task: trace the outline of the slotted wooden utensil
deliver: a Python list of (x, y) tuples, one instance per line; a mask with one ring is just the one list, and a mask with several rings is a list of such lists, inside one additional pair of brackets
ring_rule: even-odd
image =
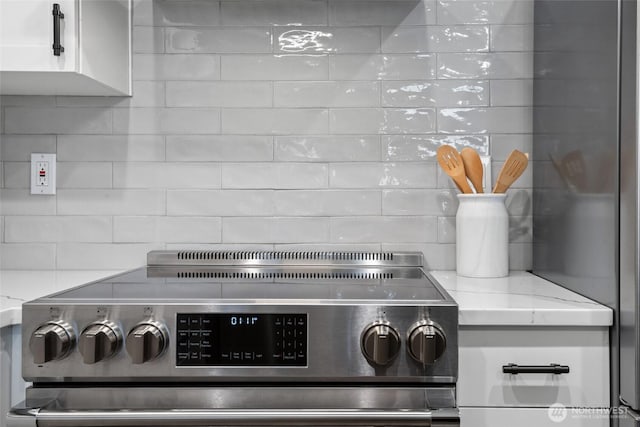
[(469, 147), (465, 147), (460, 153), (463, 162), (466, 175), (474, 186), (476, 193), (483, 193), (483, 167), (481, 159), (477, 151)]
[(437, 158), (438, 162), (447, 175), (451, 177), (458, 188), (463, 193), (473, 193), (467, 181), (463, 161), (459, 152), (451, 146), (447, 145), (442, 145), (437, 151)]
[(528, 158), (526, 154), (518, 150), (513, 150), (508, 157), (501, 169), (493, 189), (493, 193), (505, 193), (508, 188), (522, 175), (528, 164)]

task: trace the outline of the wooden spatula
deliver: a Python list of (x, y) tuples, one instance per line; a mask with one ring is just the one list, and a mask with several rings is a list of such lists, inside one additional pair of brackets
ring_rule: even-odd
[(452, 179), (462, 193), (473, 193), (467, 181), (463, 162), (460, 154), (454, 147), (447, 145), (442, 145), (437, 151), (437, 158), (438, 162), (442, 168)]
[(587, 184), (584, 158), (580, 150), (575, 150), (568, 153), (562, 158), (561, 165), (565, 175), (570, 183), (571, 182), (579, 192), (585, 192), (587, 188)]
[(518, 150), (513, 150), (503, 165), (500, 171), (493, 189), (493, 193), (505, 193), (508, 188), (522, 175), (528, 164), (528, 159), (525, 153)]
[(467, 147), (461, 150), (460, 154), (463, 162), (466, 175), (474, 186), (476, 193), (483, 193), (483, 167), (481, 159), (477, 151), (469, 147)]

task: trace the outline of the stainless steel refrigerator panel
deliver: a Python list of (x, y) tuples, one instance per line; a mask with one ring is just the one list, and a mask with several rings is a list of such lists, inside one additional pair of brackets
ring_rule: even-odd
[(621, 19), (622, 29), (621, 33), (620, 148), (620, 302), (619, 310), (620, 372), (625, 374), (620, 376), (620, 398), (634, 409), (640, 408), (639, 358), (640, 334), (640, 327), (638, 315), (639, 301), (640, 262), (638, 253), (640, 222), (638, 205), (640, 201), (638, 179), (639, 156), (637, 134), (637, 38), (636, 34), (637, 10), (636, 1), (623, 1)]
[[(533, 214), (533, 272), (539, 275), (618, 311), (618, 202), (619, 24), (619, 2), (608, 0), (548, 1), (535, 1), (534, 60)], [(612, 404), (617, 404), (617, 356), (612, 353)], [(635, 246), (637, 239), (630, 235), (630, 243)], [(614, 341), (618, 333), (614, 330), (611, 334)]]

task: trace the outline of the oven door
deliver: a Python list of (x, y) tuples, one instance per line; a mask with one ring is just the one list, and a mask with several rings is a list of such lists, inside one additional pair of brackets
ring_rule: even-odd
[(165, 427), (174, 426), (405, 426), (413, 427), (459, 426), (459, 415), (455, 403), (455, 389), (451, 387), (275, 387), (253, 386), (231, 387), (185, 387), (167, 386), (137, 387), (88, 387), (77, 386), (65, 388), (29, 388), (23, 405), (13, 408), (6, 419), (8, 427), (110, 427), (143, 426)]

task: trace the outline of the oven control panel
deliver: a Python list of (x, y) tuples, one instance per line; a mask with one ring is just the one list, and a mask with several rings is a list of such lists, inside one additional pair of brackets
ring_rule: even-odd
[(176, 318), (176, 366), (307, 366), (308, 330), (308, 318), (306, 313), (291, 314), (239, 313), (177, 313)]

